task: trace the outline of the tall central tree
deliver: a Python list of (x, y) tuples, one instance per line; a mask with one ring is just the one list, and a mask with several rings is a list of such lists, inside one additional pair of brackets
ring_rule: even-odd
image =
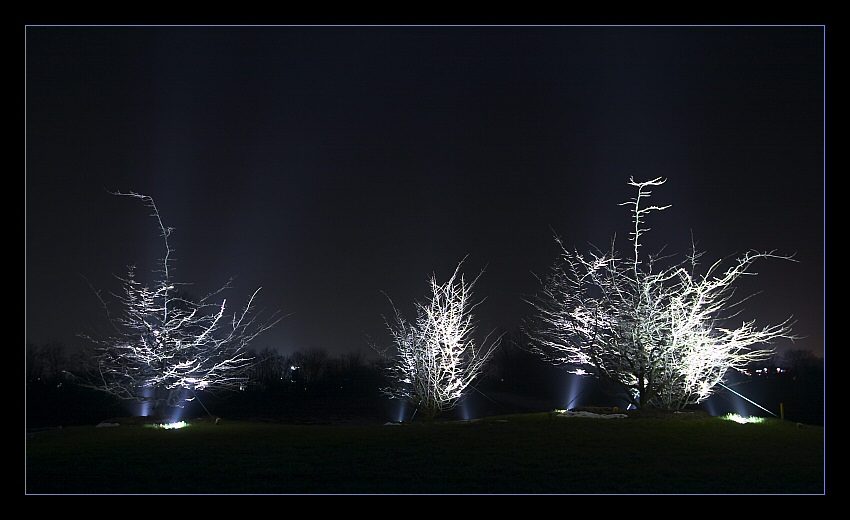
[(632, 257), (618, 258), (613, 243), (609, 252), (593, 251), (586, 256), (567, 248), (557, 239), (562, 254), (542, 283), (542, 291), (528, 303), (534, 305), (536, 322), (530, 333), (533, 339), (531, 350), (553, 364), (565, 366), (576, 374), (589, 375), (614, 384), (619, 396), (638, 408), (650, 406), (668, 410), (676, 410), (705, 400), (727, 376), (728, 371), (744, 369), (753, 362), (768, 359), (774, 352), (768, 344), (780, 338), (793, 339), (789, 321), (759, 329), (753, 321), (737, 321), (739, 301), (733, 303), (734, 284), (759, 259), (791, 257), (750, 251), (724, 269), (722, 259), (715, 262), (701, 275), (697, 274), (699, 253), (693, 248), (684, 261), (658, 270), (660, 256), (648, 256), (645, 262), (640, 253), (645, 217), (650, 212), (663, 210), (670, 206), (641, 206), (650, 195), (650, 189), (667, 181), (658, 178), (645, 182), (629, 181), (637, 190), (637, 197), (623, 204), (632, 206), (633, 228), (630, 234), (633, 253)]
[(129, 267), (127, 276), (121, 279), (124, 293), (116, 295), (121, 311), (113, 316), (106, 301), (100, 300), (106, 310), (111, 332), (102, 336), (82, 335), (93, 343), (88, 371), (78, 381), (81, 385), (109, 394), (119, 399), (153, 404), (154, 410), (161, 411), (166, 406), (179, 407), (195, 398), (195, 390), (238, 390), (247, 380), (247, 371), (252, 361), (247, 352), (249, 343), (280, 320), (273, 315), (268, 321), (260, 322), (252, 310), (258, 288), (243, 308), (231, 314), (227, 313), (227, 300), (219, 297), (222, 292), (230, 287), (230, 281), (213, 293), (197, 301), (180, 288), (185, 285), (174, 281), (171, 265), (172, 249), (168, 241), (173, 229), (164, 225), (153, 198), (135, 193), (115, 193), (139, 199), (151, 210), (159, 228), (164, 247), (164, 255), (159, 263), (158, 278), (150, 287), (137, 280), (134, 267)]
[(391, 383), (382, 393), (392, 398), (410, 402), (416, 409), (422, 412), (427, 420), (432, 420), (439, 414), (455, 407), (473, 382), (481, 373), (498, 344), (498, 340), (488, 341), (492, 334), (487, 334), (480, 347), (476, 345), (474, 336), (476, 328), (472, 312), (478, 304), (473, 302), (472, 290), (478, 278), (468, 283), (459, 271), (460, 263), (450, 278), (442, 284), (438, 283), (434, 274), (430, 279), (431, 296), (426, 302), (416, 302), (416, 320), (409, 323), (394, 306), (395, 322), (387, 324), (392, 336), (395, 352), (391, 354), (378, 350), (385, 358), (392, 359), (388, 369)]

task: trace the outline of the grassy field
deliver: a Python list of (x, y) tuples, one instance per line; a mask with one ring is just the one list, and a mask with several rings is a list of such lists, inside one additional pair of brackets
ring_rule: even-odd
[(291, 425), (244, 421), (194, 422), (184, 429), (170, 430), (134, 424), (111, 427), (78, 426), (29, 433), (26, 440), (26, 494), (824, 494), (824, 428), (771, 419), (759, 424), (742, 424), (708, 416), (692, 419), (606, 419), (566, 418), (544, 413), (492, 417), (476, 421), (370, 425)]

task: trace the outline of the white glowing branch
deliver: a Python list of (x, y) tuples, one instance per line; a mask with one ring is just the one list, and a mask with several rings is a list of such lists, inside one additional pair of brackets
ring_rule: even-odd
[(710, 396), (731, 370), (741, 370), (751, 363), (767, 359), (774, 351), (766, 345), (780, 338), (793, 339), (789, 321), (757, 329), (753, 320), (732, 325), (735, 314), (731, 313), (742, 301), (731, 302), (735, 282), (748, 271), (756, 260), (766, 258), (791, 259), (771, 253), (748, 252), (722, 272), (721, 261), (716, 261), (701, 277), (696, 274), (698, 254), (692, 249), (686, 263), (653, 272), (657, 259), (651, 256), (645, 265), (639, 260), (640, 238), (648, 228), (641, 227), (648, 211), (665, 209), (670, 206), (640, 206), (650, 192), (646, 187), (664, 184), (664, 180), (656, 179), (644, 183), (629, 182), (638, 188), (638, 195), (632, 202), (634, 230), (630, 235), (635, 257), (628, 262), (618, 258), (613, 247), (609, 253), (595, 252), (586, 257), (564, 247), (560, 240), (561, 254), (551, 273), (542, 282), (542, 290), (531, 303), (536, 310), (537, 326), (533, 332), (532, 350), (554, 364), (564, 365), (577, 374), (588, 374), (613, 383), (622, 390), (621, 396), (637, 407), (656, 406), (666, 409), (678, 409), (700, 402)]
[(416, 322), (408, 323), (395, 307), (395, 322), (388, 325), (395, 349), (389, 369), (392, 385), (384, 389), (384, 393), (391, 397), (412, 402), (429, 419), (433, 419), (437, 414), (455, 407), (473, 382), (483, 370), (498, 342), (484, 338), (484, 348), (477, 347), (473, 338), (476, 328), (473, 319), (472, 312), (477, 305), (472, 303), (472, 291), (475, 281), (467, 283), (459, 273), (460, 263), (454, 273), (445, 283), (439, 284), (433, 275), (430, 280), (431, 296), (425, 303), (416, 302)]
[(277, 322), (279, 318), (260, 323), (252, 313), (252, 306), (258, 290), (254, 292), (245, 308), (228, 320), (226, 313), (226, 300), (216, 301), (212, 298), (229, 287), (229, 283), (199, 301), (180, 293), (171, 275), (170, 260), (172, 250), (168, 242), (172, 229), (164, 226), (152, 198), (134, 193), (116, 193), (140, 199), (150, 208), (159, 225), (165, 249), (158, 271), (160, 278), (152, 287), (144, 286), (136, 279), (134, 267), (130, 267), (126, 278), (118, 278), (123, 282), (124, 293), (116, 296), (121, 308), (121, 314), (112, 317), (104, 301), (112, 333), (99, 338), (86, 337), (93, 342), (91, 377), (80, 382), (84, 385), (107, 393), (119, 398), (152, 402), (156, 405), (181, 406), (183, 402), (194, 398), (194, 390), (236, 390), (246, 381), (251, 359), (245, 353), (250, 342)]

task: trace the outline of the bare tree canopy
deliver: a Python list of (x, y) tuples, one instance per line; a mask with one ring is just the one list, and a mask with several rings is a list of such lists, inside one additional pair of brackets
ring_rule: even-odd
[(231, 286), (229, 282), (213, 293), (197, 301), (180, 289), (185, 285), (174, 281), (171, 271), (171, 248), (169, 238), (173, 229), (164, 225), (152, 197), (131, 192), (114, 194), (139, 199), (152, 211), (151, 216), (157, 220), (165, 251), (156, 271), (159, 277), (150, 287), (137, 281), (134, 267), (129, 267), (127, 277), (120, 278), (124, 293), (115, 295), (121, 311), (113, 316), (107, 303), (101, 299), (112, 331), (102, 337), (83, 336), (93, 342), (91, 365), (78, 383), (121, 399), (152, 403), (156, 406), (180, 406), (193, 399), (195, 390), (238, 390), (245, 383), (252, 360), (247, 354), (247, 347), (256, 337), (276, 324), (279, 319), (276, 314), (262, 323), (252, 309), (259, 289), (254, 292), (245, 306), (229, 315), (226, 300), (219, 295)]
[(411, 402), (429, 421), (439, 414), (455, 407), (473, 382), (481, 373), (499, 341), (489, 341), (490, 334), (484, 339), (481, 347), (477, 346), (474, 338), (476, 327), (472, 312), (479, 303), (473, 303), (472, 290), (478, 278), (468, 283), (460, 272), (462, 261), (447, 281), (439, 284), (434, 274), (430, 280), (431, 296), (426, 302), (416, 302), (416, 321), (408, 322), (394, 305), (395, 321), (387, 324), (392, 336), (395, 351), (395, 355), (380, 351), (384, 357), (392, 360), (388, 369), (392, 384), (383, 390), (386, 396)]
[(729, 370), (741, 370), (753, 362), (768, 359), (774, 351), (766, 345), (780, 338), (793, 339), (789, 319), (778, 325), (757, 328), (754, 321), (742, 321), (737, 317), (743, 300), (732, 301), (735, 283), (742, 275), (753, 274), (749, 269), (756, 260), (767, 258), (792, 259), (772, 252), (748, 251), (725, 268), (723, 259), (713, 262), (702, 275), (698, 274), (700, 254), (693, 247), (683, 262), (658, 270), (659, 256), (650, 256), (644, 261), (640, 253), (645, 218), (648, 213), (669, 207), (642, 205), (649, 196), (651, 188), (667, 181), (657, 177), (652, 181), (628, 183), (637, 188), (637, 197), (622, 205), (631, 205), (634, 227), (630, 235), (633, 251), (632, 258), (620, 258), (612, 246), (608, 253), (597, 250), (585, 255), (566, 248), (560, 239), (556, 239), (561, 249), (560, 256), (548, 276), (541, 280), (543, 290), (529, 302), (535, 309), (535, 324), (530, 333), (534, 339), (530, 348), (549, 362), (567, 367), (576, 374), (589, 375), (611, 382), (622, 392), (619, 396), (638, 408), (649, 406), (674, 410), (706, 400), (724, 380)]

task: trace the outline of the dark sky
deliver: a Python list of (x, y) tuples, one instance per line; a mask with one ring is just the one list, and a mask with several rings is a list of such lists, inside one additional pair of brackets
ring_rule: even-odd
[(235, 277), (227, 302), (235, 310), (259, 286), (258, 308), (288, 315), (253, 345), (289, 352), (319, 347), (335, 355), (389, 342), (383, 316), (393, 313), (387, 295), (411, 319), (413, 302), (427, 297), (429, 275), (445, 280), (463, 258), (467, 278), (487, 267), (476, 286), (480, 330), (517, 328), (533, 311), (522, 299), (541, 288), (534, 274), (544, 274), (558, 255), (554, 232), (581, 251), (608, 246), (615, 235), (617, 250), (628, 255), (631, 215), (624, 203), (636, 194), (627, 181), (666, 178), (649, 202), (671, 208), (650, 214), (643, 250), (685, 254), (693, 236), (707, 263), (752, 249), (795, 255), (797, 262), (766, 260), (752, 266), (757, 275), (738, 284), (739, 296), (756, 295), (744, 305), (741, 317), (765, 326), (793, 317), (800, 340), (776, 345), (824, 352), (824, 26), (284, 26), (264, 27), (30, 26), (26, 28), (26, 210), (26, 341), (78, 344), (77, 334), (102, 325), (104, 315), (91, 288), (118, 293), (126, 265), (135, 264), (146, 278), (163, 252), (156, 223), (138, 200), (110, 195), (108, 191), (133, 191), (152, 196), (172, 234), (177, 281), (191, 283), (189, 291), (200, 297)]

